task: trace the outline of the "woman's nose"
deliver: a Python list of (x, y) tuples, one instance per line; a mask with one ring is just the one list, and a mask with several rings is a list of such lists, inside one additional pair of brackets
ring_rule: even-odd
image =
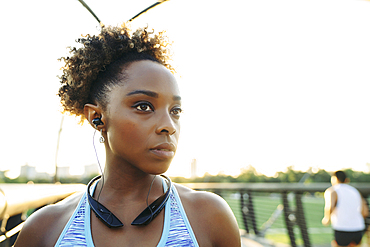
[(163, 134), (172, 135), (176, 133), (177, 127), (172, 118), (169, 112), (165, 114), (164, 113), (160, 120), (157, 128), (156, 131), (157, 134)]

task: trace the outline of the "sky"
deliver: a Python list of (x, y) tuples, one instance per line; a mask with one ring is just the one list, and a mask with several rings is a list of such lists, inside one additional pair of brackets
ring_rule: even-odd
[[(148, 26), (156, 31), (166, 30), (168, 36), (173, 43), (174, 61), (183, 101), (182, 127), (177, 154), (167, 174), (174, 176), (190, 176), (190, 162), (197, 159), (197, 175), (221, 173), (235, 175), (251, 164), (259, 172), (270, 176), (291, 166), (295, 169), (305, 171), (311, 167), (331, 171), (348, 168), (366, 172), (370, 171), (370, 40), (370, 0), (232, 0), (226, 1), (212, 0), (171, 0), (156, 7), (132, 22), (132, 28)], [(62, 64), (56, 59), (68, 55), (66, 47), (75, 45), (74, 40), (82, 35), (99, 33), (99, 24), (77, 0), (50, 1), (42, 0), (22, 1), (4, 1), (0, 2), (1, 40), (1, 85), (0, 98), (2, 122), (0, 149), (0, 170), (11, 170), (15, 175), (23, 164), (35, 165), (38, 171), (54, 172), (56, 162), (60, 166), (71, 166), (72, 172), (81, 172), (84, 165), (97, 163), (92, 144), (94, 130), (87, 124), (80, 127), (74, 117), (66, 116), (63, 122), (58, 156), (56, 160), (57, 140), (62, 118), (57, 92), (59, 87), (58, 75)], [(146, 0), (130, 1), (104, 0), (85, 0), (105, 25), (118, 25), (154, 2)], [(97, 142), (99, 160), (104, 163), (103, 147)]]

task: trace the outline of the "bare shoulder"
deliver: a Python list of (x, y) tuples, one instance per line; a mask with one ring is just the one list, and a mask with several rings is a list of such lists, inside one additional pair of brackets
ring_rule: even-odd
[(176, 184), (176, 189), (177, 189), (185, 210), (188, 218), (193, 229), (200, 246), (240, 246), (240, 235), (238, 226), (234, 215), (229, 206), (223, 198), (211, 192), (199, 191), (195, 191), (182, 185)]
[(325, 190), (325, 193), (332, 193), (336, 191), (334, 189), (333, 186), (330, 187)]
[(31, 215), (26, 221), (19, 235), (15, 244), (16, 247), (26, 246), (30, 247), (35, 246), (54, 246), (61, 232), (63, 231), (64, 227), (73, 213), (79, 202), (81, 198), (83, 193), (76, 193), (57, 203), (46, 206), (40, 209)]
[(203, 208), (208, 210), (211, 209), (213, 210), (209, 213), (219, 213), (224, 211), (225, 210), (230, 210), (229, 206), (228, 205), (224, 199), (218, 195), (210, 192), (202, 191), (196, 191), (187, 187), (183, 186), (184, 185), (175, 184), (181, 198), (181, 200), (190, 206), (193, 206), (199, 209)]
[(324, 196), (327, 197), (337, 196), (335, 195), (337, 194), (334, 188), (333, 187), (333, 186), (330, 187), (325, 190)]

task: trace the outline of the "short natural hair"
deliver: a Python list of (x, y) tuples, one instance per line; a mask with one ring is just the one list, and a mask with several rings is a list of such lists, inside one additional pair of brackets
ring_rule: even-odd
[(335, 171), (333, 175), (339, 180), (337, 181), (340, 181), (342, 183), (344, 183), (347, 177), (345, 173), (346, 172), (340, 171), (336, 171), (336, 173)]
[(85, 104), (90, 103), (94, 104), (99, 103), (104, 109), (107, 104), (107, 99), (106, 94), (111, 90), (113, 85), (117, 84), (125, 77), (123, 69), (134, 61), (149, 60), (160, 63), (173, 72), (175, 71), (169, 63), (170, 57), (169, 46), (170, 44), (163, 32), (156, 34), (152, 31), (149, 32), (147, 27), (139, 29), (133, 32), (124, 24), (119, 27), (103, 27), (99, 35), (90, 35), (77, 39), (76, 42), (82, 44), (81, 48), (74, 47), (70, 49), (71, 56), (60, 58), (66, 63), (62, 69), (63, 73), (59, 78), (62, 85), (59, 90), (63, 112), (67, 112), (80, 118), (81, 122), (85, 121), (84, 110)]

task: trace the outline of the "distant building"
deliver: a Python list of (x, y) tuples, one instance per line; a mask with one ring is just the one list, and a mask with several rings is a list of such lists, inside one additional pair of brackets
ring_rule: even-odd
[(47, 172), (43, 172), (41, 173), (36, 171), (36, 168), (27, 164), (23, 166), (21, 166), (20, 175), (18, 176), (26, 178), (29, 180), (40, 179), (51, 179), (51, 178), (50, 174), (46, 173)]
[(60, 178), (67, 178), (71, 176), (70, 173), (70, 167), (57, 167), (57, 176)]
[(84, 167), (84, 171), (83, 176), (84, 178), (89, 177), (93, 175), (101, 174), (100, 173), (100, 171), (97, 164), (93, 164), (89, 165), (85, 165)]
[(35, 167), (31, 166), (30, 166), (27, 164), (23, 166), (21, 166), (20, 175), (20, 177), (24, 177), (28, 179), (32, 180), (36, 178), (37, 178), (37, 172)]
[(191, 178), (193, 179), (197, 177), (197, 163), (196, 159), (193, 159), (191, 163)]
[[(68, 178), (72, 177), (76, 178), (77, 177), (86, 178), (90, 177), (94, 175), (100, 174), (100, 170), (96, 164), (90, 164), (92, 165), (88, 165), (84, 166), (84, 173), (80, 175), (75, 176), (70, 174), (70, 167), (68, 166), (61, 167), (57, 167), (57, 177), (60, 178)], [(27, 180), (42, 179), (51, 179), (52, 177), (51, 175), (45, 172), (37, 172), (36, 168), (27, 164), (21, 167), (20, 173), (20, 177), (23, 177), (29, 179)], [(1, 172), (0, 177), (2, 173)]]

